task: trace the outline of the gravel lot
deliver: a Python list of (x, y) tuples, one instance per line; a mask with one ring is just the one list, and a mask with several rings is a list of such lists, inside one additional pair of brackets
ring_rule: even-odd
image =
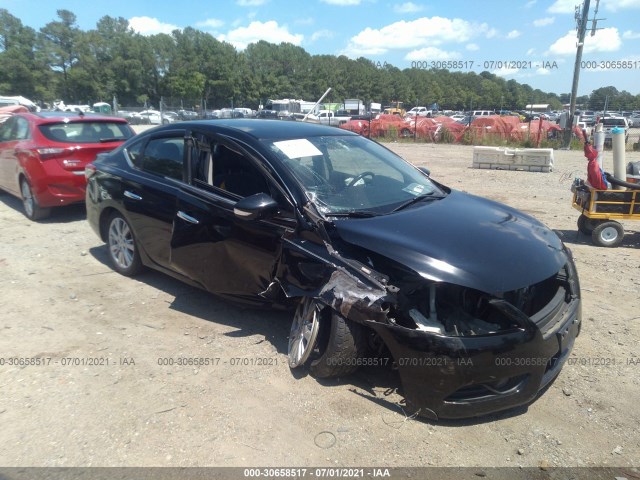
[[(575, 176), (586, 177), (586, 162), (580, 151), (556, 151), (553, 173), (472, 170), (472, 147), (402, 143), (390, 147), (415, 164), (430, 166), (433, 178), (452, 187), (498, 200), (530, 213), (560, 233), (575, 255), (583, 290), (583, 328), (570, 361), (544, 395), (528, 407), (488, 417), (463, 421), (434, 422), (407, 418), (397, 404), (399, 380), (394, 370), (365, 368), (349, 378), (322, 382), (304, 374), (292, 375), (285, 360), (291, 313), (244, 309), (153, 271), (129, 280), (108, 267), (106, 249), (87, 224), (83, 207), (64, 208), (42, 223), (32, 223), (23, 216), (20, 201), (3, 193), (0, 197), (0, 356), (50, 359), (46, 365), (0, 366), (0, 466), (431, 466), (637, 466), (640, 455), (640, 363), (638, 347), (640, 339), (640, 223), (627, 222), (624, 244), (616, 249), (597, 248), (575, 228), (578, 212), (571, 208), (570, 184)], [(160, 365), (167, 359), (181, 357), (217, 358), (219, 363), (207, 366)], [(611, 152), (605, 155), (605, 169), (612, 170)], [(627, 160), (640, 160), (640, 152), (627, 153)]]

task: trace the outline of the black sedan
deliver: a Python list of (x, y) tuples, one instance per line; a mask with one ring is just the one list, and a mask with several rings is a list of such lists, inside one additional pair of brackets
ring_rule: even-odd
[(457, 418), (481, 415), (528, 403), (558, 374), (571, 349), (581, 326), (580, 288), (572, 256), (556, 234), (531, 217), (502, 204), (449, 189), (377, 143), (342, 129), (296, 122), (240, 119), (186, 122), (149, 129), (86, 168), (88, 221), (107, 246), (114, 270), (132, 276), (147, 266), (219, 295), (259, 305), (282, 304), (296, 308), (289, 338), (289, 363), (292, 368), (306, 368), (317, 377), (341, 376), (353, 372), (359, 365), (386, 358), (397, 365), (407, 406), (428, 417)]

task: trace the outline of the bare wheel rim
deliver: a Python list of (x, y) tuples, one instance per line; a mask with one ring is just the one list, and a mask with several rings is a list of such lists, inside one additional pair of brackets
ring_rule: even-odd
[(34, 208), (34, 201), (32, 193), (30, 187), (24, 179), (21, 184), (21, 191), (23, 200), (23, 204), (26, 212), (29, 217), (33, 216)]
[(605, 227), (600, 233), (600, 237), (603, 242), (608, 244), (616, 241), (619, 235), (619, 233), (616, 228), (612, 227)]
[(313, 299), (306, 298), (299, 306), (294, 316), (289, 337), (288, 352), (289, 366), (293, 368), (303, 365), (308, 359), (314, 348), (319, 329), (319, 307)]
[(109, 228), (109, 234), (108, 238), (110, 255), (119, 267), (126, 269), (132, 265), (134, 259), (135, 247), (132, 233), (126, 221), (120, 217), (116, 217), (112, 221)]

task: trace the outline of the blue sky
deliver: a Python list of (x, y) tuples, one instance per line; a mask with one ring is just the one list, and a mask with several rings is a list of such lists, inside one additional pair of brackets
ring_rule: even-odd
[[(381, 64), (389, 63), (401, 68), (430, 66), (434, 62), (453, 60), (458, 62), (458, 71), (489, 71), (545, 91), (560, 93), (570, 92), (576, 51), (575, 8), (582, 0), (502, 0), (490, 1), (456, 0), (422, 2), (397, 0), (237, 0), (229, 1), (207, 0), (118, 0), (100, 1), (72, 0), (0, 0), (0, 6), (36, 30), (57, 19), (56, 10), (67, 9), (76, 14), (78, 25), (84, 30), (94, 29), (97, 21), (104, 15), (127, 18), (133, 28), (143, 34), (169, 33), (174, 29), (190, 26), (209, 33), (242, 49), (249, 43), (262, 39), (276, 43), (286, 41), (300, 46), (312, 54), (345, 55), (352, 58), (364, 57)], [(640, 0), (600, 0), (598, 8), (598, 29), (594, 36), (586, 35), (583, 58), (586, 67), (581, 70), (578, 95), (588, 94), (596, 88), (609, 85), (640, 95)], [(590, 19), (594, 16), (597, 0), (591, 0)]]

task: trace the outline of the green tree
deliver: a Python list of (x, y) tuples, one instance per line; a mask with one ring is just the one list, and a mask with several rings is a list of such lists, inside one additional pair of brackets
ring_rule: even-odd
[(0, 92), (6, 95), (24, 95), (36, 99), (45, 97), (47, 82), (45, 78), (46, 71), (37, 63), (33, 47), (36, 35), (35, 30), (29, 27), (24, 26), (20, 20), (12, 15), (5, 9), (0, 9)]
[(59, 20), (48, 23), (45, 27), (41, 28), (38, 37), (38, 47), (52, 70), (62, 73), (62, 90), (65, 98), (69, 98), (70, 94), (69, 81), (69, 69), (78, 61), (78, 53), (76, 44), (80, 31), (76, 24), (76, 15), (66, 9), (56, 10)]

